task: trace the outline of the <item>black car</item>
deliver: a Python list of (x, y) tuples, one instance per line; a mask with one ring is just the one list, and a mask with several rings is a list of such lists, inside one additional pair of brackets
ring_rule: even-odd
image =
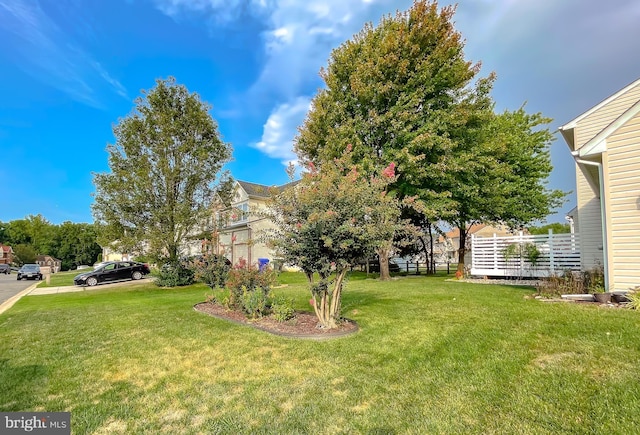
[(9, 264), (0, 264), (0, 273), (9, 274), (11, 273), (11, 268)]
[[(369, 273), (380, 273), (380, 265), (379, 260), (375, 259), (376, 260), (369, 260)], [(393, 260), (389, 260), (388, 264), (390, 273), (395, 273), (400, 272), (400, 268)], [(360, 264), (362, 272), (366, 270), (366, 263), (364, 262)]]
[(82, 286), (94, 286), (100, 283), (128, 280), (139, 280), (151, 272), (147, 264), (130, 261), (117, 261), (104, 264), (92, 271), (83, 273), (78, 275), (74, 278), (74, 284)]
[(17, 280), (27, 279), (42, 280), (43, 277), (40, 268), (39, 264), (25, 264), (18, 270), (17, 275)]

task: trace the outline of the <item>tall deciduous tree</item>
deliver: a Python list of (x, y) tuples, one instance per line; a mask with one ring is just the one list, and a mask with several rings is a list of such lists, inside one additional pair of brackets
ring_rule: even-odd
[[(352, 163), (350, 148), (340, 158), (325, 163), (319, 171), (312, 163), (299, 183), (283, 192), (274, 195), (267, 214), (276, 224), (270, 235), (271, 243), (286, 263), (298, 266), (305, 272), (309, 280), (312, 297), (311, 302), (322, 327), (334, 328), (339, 320), (341, 297), (345, 275), (358, 261), (371, 255), (387, 241), (392, 239), (399, 226), (400, 201), (386, 192), (387, 186), (395, 180), (394, 166), (390, 164), (387, 168), (373, 176), (362, 172)], [(319, 282), (313, 282), (314, 273), (319, 275)]]
[[(302, 161), (311, 161), (318, 164), (338, 156), (348, 143), (353, 143), (355, 157), (364, 169), (388, 160), (398, 163), (399, 180), (390, 188), (402, 195), (419, 195), (424, 205), (425, 220), (435, 222), (446, 212), (451, 204), (447, 199), (448, 193), (432, 183), (443, 173), (442, 156), (456, 146), (449, 133), (452, 125), (460, 125), (466, 121), (471, 104), (463, 109), (459, 103), (463, 100), (471, 101), (470, 95), (475, 95), (471, 82), (480, 67), (464, 59), (462, 37), (454, 28), (451, 19), (454, 13), (454, 7), (446, 7), (440, 10), (435, 2), (417, 1), (410, 10), (383, 18), (378, 26), (367, 25), (351, 39), (332, 52), (328, 67), (320, 72), (327, 86), (313, 100), (312, 107), (295, 141), (296, 150)], [(485, 101), (473, 102), (477, 106)]]
[(450, 193), (451, 213), (442, 218), (460, 230), (460, 245), (458, 263), (458, 270), (463, 272), (468, 230), (474, 223), (487, 222), (503, 223), (512, 228), (520, 228), (531, 222), (545, 218), (551, 210), (563, 204), (564, 192), (547, 189), (545, 182), (552, 169), (548, 147), (553, 136), (546, 126), (551, 120), (539, 114), (528, 114), (521, 108), (512, 112), (508, 111), (485, 118), (478, 129), (468, 129), (460, 132), (457, 146), (445, 157), (444, 161), (449, 170), (444, 172), (441, 183)]
[(328, 67), (320, 71), (326, 85), (313, 100), (311, 109), (295, 140), (295, 146), (301, 160), (320, 164), (338, 156), (349, 142), (354, 145), (353, 153), (364, 169), (380, 161), (395, 161), (398, 165), (398, 181), (389, 187), (402, 195), (417, 195), (422, 201), (423, 220), (429, 225), (441, 220), (460, 225), (461, 233), (473, 222), (479, 220), (519, 225), (529, 219), (538, 219), (556, 205), (561, 193), (544, 190), (544, 182), (550, 171), (548, 147), (550, 137), (548, 130), (536, 131), (535, 127), (545, 123), (540, 115), (528, 115), (522, 110), (496, 115), (490, 94), (496, 76), (477, 78), (480, 66), (464, 59), (464, 40), (453, 24), (454, 7), (439, 8), (436, 1), (416, 0), (410, 10), (382, 18), (378, 26), (366, 25), (361, 32), (332, 52)]
[(95, 202), (92, 208), (95, 219), (101, 226), (99, 241), (103, 246), (111, 244), (125, 250), (144, 250), (159, 260), (175, 262), (179, 256), (186, 239), (200, 229), (209, 216), (211, 201), (215, 194), (230, 189), (229, 175), (221, 169), (231, 159), (231, 146), (221, 140), (217, 125), (209, 112), (210, 106), (202, 101), (197, 94), (189, 92), (185, 86), (176, 84), (174, 77), (157, 81), (155, 87), (136, 99), (134, 111), (114, 127), (116, 143), (107, 145), (111, 172), (94, 174)]

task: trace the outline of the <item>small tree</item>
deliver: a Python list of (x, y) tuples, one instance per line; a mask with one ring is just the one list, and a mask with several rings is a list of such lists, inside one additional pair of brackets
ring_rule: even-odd
[[(396, 179), (393, 163), (373, 177), (363, 174), (352, 162), (351, 150), (349, 146), (341, 157), (324, 163), (320, 171), (311, 163), (299, 183), (279, 194), (273, 196), (267, 214), (276, 224), (276, 229), (269, 234), (270, 241), (285, 262), (300, 267), (308, 277), (311, 293), (311, 303), (322, 327), (333, 328), (339, 324), (341, 298), (345, 277), (350, 268), (360, 260), (369, 256), (378, 250), (388, 248), (384, 243), (392, 239), (399, 226), (400, 200), (386, 192), (387, 186)], [(318, 275), (320, 281), (314, 282), (314, 274)]]

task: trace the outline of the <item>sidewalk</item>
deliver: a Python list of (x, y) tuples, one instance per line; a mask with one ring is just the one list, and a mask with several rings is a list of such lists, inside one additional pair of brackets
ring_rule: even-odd
[(136, 281), (128, 280), (105, 284), (99, 284), (93, 287), (85, 286), (71, 286), (49, 287), (44, 287), (42, 288), (36, 287), (27, 294), (31, 296), (36, 295), (45, 295), (61, 293), (78, 292), (96, 290), (115, 287), (128, 284), (147, 284), (153, 282), (153, 278), (144, 278)]
[(73, 286), (62, 286), (60, 287), (42, 287), (44, 288), (37, 287), (27, 294), (30, 295), (44, 295), (61, 293), (76, 292), (82, 291), (86, 289), (104, 288), (104, 286), (87, 287)]

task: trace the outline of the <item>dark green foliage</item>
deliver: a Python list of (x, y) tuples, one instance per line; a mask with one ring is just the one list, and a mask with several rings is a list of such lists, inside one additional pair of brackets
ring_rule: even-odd
[(211, 107), (170, 77), (165, 80), (157, 80), (155, 87), (136, 99), (134, 111), (113, 127), (116, 143), (107, 145), (110, 173), (93, 174), (96, 188), (95, 202), (92, 208), (96, 220), (100, 225), (99, 242), (130, 252), (142, 251), (157, 259), (175, 262), (179, 258), (183, 243), (191, 235), (201, 230), (211, 212), (210, 203), (218, 194), (225, 195), (231, 186), (228, 174), (221, 169), (231, 159), (231, 147), (220, 139), (217, 125), (209, 113)]
[(31, 245), (25, 244), (20, 244), (12, 247), (14, 253), (13, 260), (15, 264), (20, 266), (24, 264), (31, 263), (35, 263), (37, 254)]
[[(13, 247), (15, 254), (16, 247), (21, 245), (22, 255), (15, 259), (16, 263), (34, 262), (37, 255), (50, 255), (62, 261), (61, 270), (68, 270), (83, 264), (88, 265), (94, 264), (102, 249), (97, 243), (97, 235), (93, 224), (65, 222), (60, 225), (51, 224), (41, 215), (30, 215), (24, 219), (16, 220), (5, 223), (0, 223), (0, 243)], [(23, 261), (23, 257), (31, 261)]]
[(557, 234), (570, 233), (570, 225), (567, 223), (553, 223), (545, 225), (538, 227), (528, 227), (529, 233), (533, 235), (545, 235), (549, 233), (549, 230), (552, 230), (553, 234)]
[(601, 264), (588, 270), (582, 272), (582, 279), (586, 293), (601, 293), (605, 292), (604, 272), (604, 268)]
[(421, 212), (427, 225), (443, 220), (460, 229), (459, 269), (463, 271), (467, 228), (475, 222), (502, 223), (516, 228), (544, 218), (562, 202), (563, 192), (547, 190), (545, 181), (551, 170), (549, 145), (553, 137), (547, 126), (551, 120), (539, 114), (528, 115), (523, 109), (496, 114), (491, 92), (496, 75), (478, 78), (479, 66), (464, 59), (464, 38), (454, 27), (454, 6), (439, 8), (436, 1), (416, 0), (410, 10), (383, 18), (378, 26), (367, 24), (359, 33), (332, 52), (327, 68), (320, 71), (326, 85), (314, 98), (311, 109), (295, 141), (295, 147), (301, 160), (321, 164), (339, 156), (348, 144), (352, 144), (354, 157), (366, 170), (376, 163), (394, 161), (397, 165), (398, 179), (390, 189), (402, 196), (417, 196), (422, 203)]
[(182, 263), (168, 263), (163, 265), (156, 276), (156, 284), (161, 287), (171, 287), (186, 286), (195, 283), (195, 272)]

